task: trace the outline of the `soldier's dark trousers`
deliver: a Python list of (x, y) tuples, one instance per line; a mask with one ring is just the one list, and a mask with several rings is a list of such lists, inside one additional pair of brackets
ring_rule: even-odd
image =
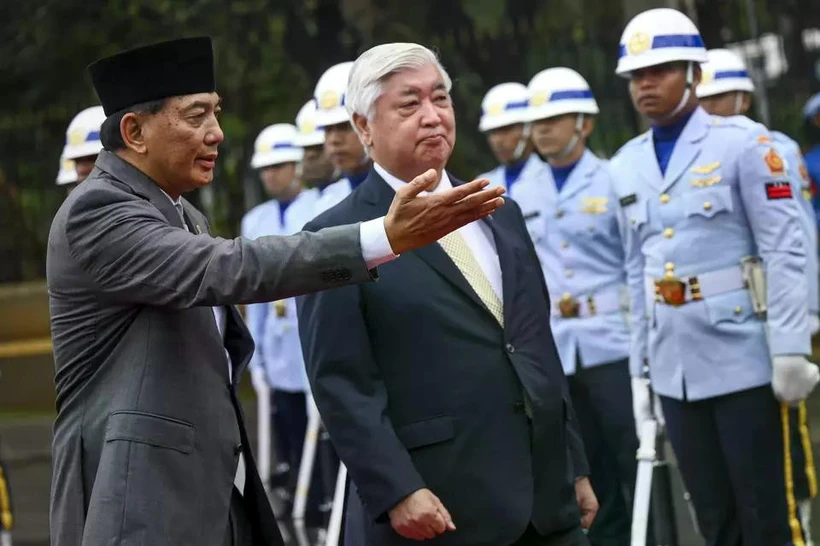
[(791, 463), (789, 409), (776, 400), (769, 385), (700, 401), (681, 401), (661, 396), (668, 433), (685, 485), (691, 496), (700, 529), (708, 546), (803, 546), (804, 542), (793, 484), (793, 468)]
[(627, 359), (584, 369), (578, 364), (576, 373), (568, 378), (569, 390), (580, 427), (591, 472), (590, 480), (600, 505), (599, 511), (587, 536), (592, 546), (628, 546), (630, 541), (632, 502), (636, 478), (637, 465), (636, 458), (638, 443), (633, 413), (631, 386)]

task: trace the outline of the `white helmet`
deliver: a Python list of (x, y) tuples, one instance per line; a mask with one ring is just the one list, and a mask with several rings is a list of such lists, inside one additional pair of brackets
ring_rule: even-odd
[(507, 126), (525, 122), (524, 113), (528, 104), (529, 94), (527, 87), (519, 83), (510, 82), (496, 85), (487, 92), (481, 104), (482, 114), (479, 123), (479, 131), (485, 132)]
[(677, 61), (706, 62), (707, 58), (703, 41), (697, 28), (687, 16), (676, 10), (668, 8), (657, 8), (640, 13), (628, 23), (621, 37), (616, 74), (629, 78), (633, 70)]
[(298, 146), (303, 147), (323, 145), (325, 137), (324, 131), (317, 128), (316, 119), (316, 102), (312, 99), (305, 103), (298, 113), (295, 121), (298, 131), (294, 139), (294, 143)]
[(259, 135), (255, 142), (255, 150), (251, 162), (251, 167), (257, 169), (290, 162), (301, 162), (303, 155), (303, 150), (294, 143), (297, 132), (296, 126), (281, 123), (266, 127)]
[(557, 67), (544, 70), (536, 74), (527, 85), (530, 96), (529, 105), (525, 112), (526, 120), (530, 122), (572, 113), (595, 115), (599, 113), (599, 108), (587, 81), (578, 73), (571, 69), (563, 67)]
[(66, 134), (66, 142), (62, 155), (67, 159), (74, 159), (97, 155), (103, 148), (100, 138), (100, 132), (101, 126), (106, 117), (102, 106), (94, 106), (83, 110), (74, 117), (68, 127)]
[(317, 108), (316, 121), (317, 127), (322, 128), (351, 121), (345, 106), (345, 94), (350, 73), (354, 63), (349, 61), (332, 66), (318, 80), (314, 93), (314, 98)]
[(697, 97), (703, 98), (735, 91), (754, 92), (754, 86), (742, 58), (734, 52), (726, 49), (715, 49), (707, 51), (708, 61), (701, 65), (702, 73), (701, 81), (696, 89)]
[(56, 183), (58, 185), (64, 185), (74, 183), (78, 181), (78, 177), (76, 171), (75, 163), (73, 160), (62, 157), (60, 159), (60, 168), (57, 176)]

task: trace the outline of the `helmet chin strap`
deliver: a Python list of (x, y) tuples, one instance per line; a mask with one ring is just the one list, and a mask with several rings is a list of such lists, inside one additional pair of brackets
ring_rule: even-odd
[(579, 113), (577, 115), (573, 136), (564, 148), (559, 153), (547, 156), (551, 159), (561, 160), (566, 158), (574, 149), (577, 145), (580, 139), (582, 134), (584, 115)]
[(734, 115), (743, 115), (742, 110), (743, 97), (741, 91), (735, 92), (734, 111)]
[(518, 162), (522, 155), (525, 150), (530, 138), (532, 124), (528, 122), (524, 124), (522, 135), (514, 151), (513, 156), (513, 162)]
[(693, 91), (694, 83), (694, 62), (687, 62), (686, 83), (686, 89), (681, 99), (676, 107), (668, 114), (659, 118), (654, 118), (653, 121), (658, 122), (662, 122), (670, 120), (676, 117), (687, 105)]

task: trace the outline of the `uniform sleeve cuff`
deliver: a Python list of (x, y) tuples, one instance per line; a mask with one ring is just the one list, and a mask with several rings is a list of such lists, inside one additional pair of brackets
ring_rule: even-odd
[(811, 347), (810, 336), (808, 330), (800, 333), (789, 332), (785, 332), (774, 330), (770, 330), (768, 335), (770, 348), (772, 356), (789, 355), (811, 355)]
[(360, 223), (360, 241), (363, 257), (369, 270), (374, 269), (380, 265), (393, 260), (399, 257), (394, 254), (386, 233), (383, 217)]

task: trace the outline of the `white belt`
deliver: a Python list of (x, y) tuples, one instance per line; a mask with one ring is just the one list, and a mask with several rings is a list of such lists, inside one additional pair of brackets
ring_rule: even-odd
[[(583, 296), (574, 296), (570, 294), (565, 294), (558, 297), (551, 297), (554, 311), (553, 317), (560, 319), (583, 318), (588, 318), (594, 316), (605, 315), (622, 311), (622, 292), (626, 287), (619, 286), (615, 288), (611, 288), (593, 295)], [(577, 304), (577, 315), (573, 316), (567, 316), (562, 313), (562, 301), (572, 300), (573, 304)]]
[(684, 303), (699, 300), (724, 293), (747, 288), (740, 264), (732, 267), (700, 274), (684, 276), (667, 275), (659, 278), (645, 277), (645, 288), (648, 294), (655, 294), (655, 301), (661, 303), (670, 303), (664, 298), (663, 289), (657, 285), (667, 282), (672, 283), (679, 282), (683, 284)]

